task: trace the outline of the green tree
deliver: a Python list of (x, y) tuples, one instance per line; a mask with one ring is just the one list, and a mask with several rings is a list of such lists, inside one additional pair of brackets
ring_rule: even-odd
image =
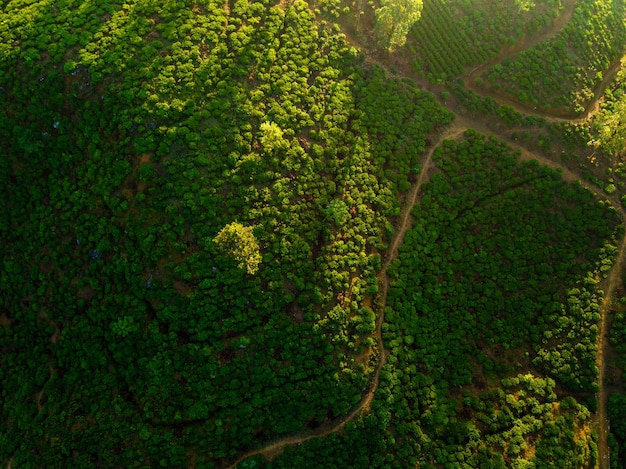
[(258, 242), (253, 232), (253, 227), (246, 227), (237, 222), (232, 222), (222, 228), (213, 240), (223, 254), (231, 256), (238, 261), (239, 268), (245, 268), (249, 274), (255, 274), (262, 259)]
[(407, 35), (410, 29), (420, 18), (423, 5), (422, 0), (381, 0), (381, 7), (376, 10), (376, 17), (377, 21), (376, 28), (379, 37), (385, 47), (391, 52), (405, 44)]

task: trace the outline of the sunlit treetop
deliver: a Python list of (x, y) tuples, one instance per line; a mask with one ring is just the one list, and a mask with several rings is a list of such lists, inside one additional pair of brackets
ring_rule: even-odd
[(404, 45), (410, 28), (421, 18), (421, 13), (423, 5), (422, 0), (381, 0), (381, 7), (376, 10), (376, 29), (380, 40), (385, 47), (391, 52)]
[(230, 256), (237, 260), (239, 268), (245, 268), (250, 275), (256, 272), (261, 261), (261, 255), (259, 251), (259, 245), (254, 235), (252, 227), (247, 227), (237, 222), (232, 222), (222, 228), (213, 240), (223, 254)]

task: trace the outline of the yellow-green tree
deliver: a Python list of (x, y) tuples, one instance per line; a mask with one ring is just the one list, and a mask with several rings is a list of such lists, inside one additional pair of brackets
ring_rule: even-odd
[(381, 7), (376, 10), (376, 29), (379, 37), (384, 46), (391, 52), (405, 44), (407, 35), (410, 29), (421, 17), (421, 13), (423, 4), (422, 0), (381, 0)]
[(288, 143), (283, 136), (283, 131), (275, 122), (263, 122), (260, 126), (260, 135), (259, 140), (266, 153), (271, 153), (276, 150), (288, 147)]
[(534, 0), (515, 0), (515, 2), (519, 9), (519, 11), (527, 12), (536, 7)]
[(623, 97), (614, 104), (611, 110), (605, 110), (599, 113), (593, 126), (594, 130), (598, 133), (591, 143), (613, 156), (618, 156), (622, 157), (626, 151), (626, 97)]
[(212, 241), (216, 244), (220, 252), (233, 258), (238, 261), (239, 268), (245, 268), (249, 274), (255, 274), (262, 259), (258, 242), (253, 232), (253, 227), (247, 227), (237, 222), (232, 222), (222, 228)]

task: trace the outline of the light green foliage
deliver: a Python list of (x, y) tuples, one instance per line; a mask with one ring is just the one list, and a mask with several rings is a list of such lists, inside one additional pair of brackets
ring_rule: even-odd
[(264, 149), (267, 153), (271, 153), (279, 149), (284, 149), (289, 143), (284, 139), (282, 130), (275, 122), (263, 122), (260, 126), (260, 135), (259, 140)]
[(239, 268), (245, 268), (249, 274), (253, 274), (257, 271), (262, 259), (258, 242), (253, 232), (253, 227), (247, 227), (237, 222), (232, 222), (222, 228), (212, 241), (216, 244), (221, 252), (234, 258), (238, 263)]
[(529, 11), (536, 6), (534, 0), (515, 0), (515, 3), (518, 7), (520, 11), (524, 11), (525, 12)]
[(404, 45), (408, 34), (412, 26), (420, 20), (423, 4), (422, 0), (381, 0), (381, 6), (376, 9), (376, 31), (385, 47), (391, 52)]
[(626, 206), (626, 195), (624, 195), (624, 181), (626, 177), (626, 56), (621, 59), (619, 68), (615, 77), (605, 90), (603, 98), (600, 102), (600, 109), (591, 115), (589, 119), (578, 125), (585, 132), (580, 134), (580, 140), (585, 141), (599, 151), (594, 152), (595, 164), (609, 163), (611, 167), (608, 180), (598, 182), (606, 193), (620, 198), (622, 206)]
[(134, 317), (130, 316), (125, 316), (120, 318), (116, 321), (111, 324), (111, 328), (114, 333), (122, 337), (128, 336), (129, 334), (138, 330), (138, 325), (134, 321)]

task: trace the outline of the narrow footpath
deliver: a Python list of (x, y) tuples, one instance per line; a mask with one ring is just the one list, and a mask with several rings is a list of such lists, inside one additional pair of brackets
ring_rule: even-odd
[[(382, 334), (382, 327), (389, 285), (387, 270), (398, 255), (398, 251), (411, 224), (411, 211), (418, 201), (421, 187), (428, 182), (432, 167), (432, 156), (435, 150), (444, 140), (456, 138), (468, 129), (473, 129), (487, 136), (502, 138), (480, 122), (457, 116), (452, 124), (440, 134), (421, 161), (421, 170), (418, 178), (408, 193), (400, 215), (398, 225), (389, 247), (378, 278), (380, 287), (380, 310), (376, 330), (376, 339), (380, 349), (379, 358), (368, 391), (352, 411), (340, 420), (322, 426), (314, 431), (280, 439), (264, 447), (243, 454), (227, 468), (233, 469), (242, 461), (256, 455), (263, 455), (266, 459), (271, 460), (280, 454), (286, 447), (300, 444), (315, 438), (321, 438), (340, 431), (345, 427), (346, 423), (353, 421), (368, 410), (378, 388), (380, 373), (390, 353), (385, 349)], [(618, 256), (608, 278), (608, 286), (601, 309), (601, 320), (599, 325), (598, 350), (597, 363), (599, 372), (598, 381), (600, 388), (598, 395), (598, 411), (596, 417), (598, 424), (598, 450), (601, 469), (608, 468), (608, 421), (607, 417), (608, 395), (604, 385), (605, 365), (602, 358), (608, 345), (608, 322), (606, 316), (611, 308), (612, 298), (621, 278), (626, 241), (626, 237), (620, 241)], [(608, 199), (607, 195), (566, 168), (543, 156), (529, 151), (515, 142), (503, 139), (514, 150), (519, 151), (521, 161), (536, 160), (541, 164), (560, 171), (564, 179), (570, 182), (577, 181), (600, 199)], [(615, 200), (610, 200), (623, 220), (626, 220), (626, 213)]]
[(422, 159), (421, 164), (421, 171), (417, 181), (413, 185), (407, 196), (399, 218), (400, 222), (391, 241), (386, 257), (378, 277), (380, 289), (379, 294), (380, 312), (377, 323), (376, 332), (376, 340), (380, 349), (378, 361), (372, 377), (369, 389), (352, 411), (342, 418), (328, 425), (324, 425), (314, 431), (280, 439), (264, 447), (244, 453), (233, 463), (226, 468), (233, 469), (242, 461), (256, 455), (263, 455), (266, 459), (271, 460), (283, 452), (285, 447), (300, 444), (312, 439), (324, 437), (342, 430), (346, 423), (353, 421), (364, 412), (369, 410), (370, 405), (378, 388), (380, 373), (388, 357), (389, 352), (385, 348), (382, 335), (382, 327), (389, 285), (387, 270), (398, 254), (398, 250), (410, 225), (410, 214), (418, 199), (418, 195), (423, 184), (428, 181), (428, 175), (432, 166), (432, 156), (434, 151), (446, 139), (455, 138), (467, 129), (452, 125), (439, 135)]

